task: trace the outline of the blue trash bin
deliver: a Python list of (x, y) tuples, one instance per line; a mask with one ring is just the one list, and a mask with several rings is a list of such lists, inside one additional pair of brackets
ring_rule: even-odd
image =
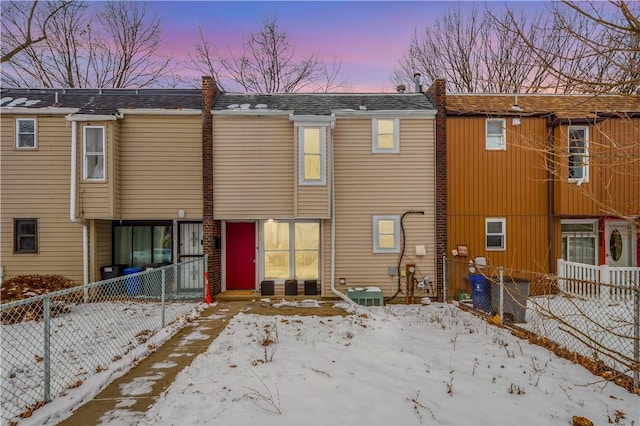
[(468, 277), (472, 287), (472, 297), (473, 307), (489, 313), (491, 312), (491, 289), (490, 282), (481, 274), (473, 274)]
[[(127, 295), (133, 296), (142, 294), (143, 286), (142, 276), (134, 276), (133, 277), (129, 277), (125, 278), (126, 284)], [(141, 267), (132, 267), (124, 269), (124, 275), (126, 276), (139, 273), (145, 270)]]

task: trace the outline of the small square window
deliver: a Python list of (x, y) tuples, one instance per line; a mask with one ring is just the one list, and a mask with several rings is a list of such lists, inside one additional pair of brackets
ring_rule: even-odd
[(502, 218), (487, 218), (485, 222), (485, 240), (486, 250), (491, 251), (504, 251), (506, 248), (506, 219)]
[(505, 123), (505, 119), (486, 119), (486, 150), (506, 150)]
[(38, 253), (37, 234), (37, 219), (14, 219), (14, 253)]
[(399, 119), (372, 119), (372, 135), (373, 133), (372, 150), (375, 153), (399, 153)]
[(399, 232), (400, 218), (399, 216), (373, 216), (373, 253), (397, 253), (401, 250), (399, 249), (400, 241)]
[(16, 148), (23, 149), (33, 149), (37, 147), (36, 134), (36, 119), (16, 119)]

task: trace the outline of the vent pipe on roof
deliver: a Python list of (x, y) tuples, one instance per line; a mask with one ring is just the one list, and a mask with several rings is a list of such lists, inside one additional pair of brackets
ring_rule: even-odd
[(402, 84), (401, 84), (397, 86), (396, 89), (398, 93), (405, 93), (406, 89), (406, 85)]
[(416, 73), (414, 74), (415, 92), (418, 93), (422, 93), (422, 86), (420, 81), (421, 75), (420, 73)]

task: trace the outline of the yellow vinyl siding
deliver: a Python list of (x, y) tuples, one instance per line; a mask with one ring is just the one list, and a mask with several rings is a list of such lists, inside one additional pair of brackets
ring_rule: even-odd
[(119, 185), (120, 219), (128, 220), (143, 219), (178, 219), (178, 210), (185, 210), (187, 220), (198, 220), (202, 218), (202, 137), (200, 116), (140, 115), (126, 115), (120, 124), (116, 173), (119, 177)]
[[(387, 297), (396, 292), (397, 280), (389, 276), (389, 266), (397, 266), (400, 253), (385, 254), (373, 253), (373, 215), (400, 215), (409, 210), (424, 210), (426, 215), (407, 215), (404, 222), (407, 240), (402, 267), (407, 263), (416, 263), (420, 277), (429, 275), (435, 283), (435, 209), (434, 140), (433, 119), (400, 119), (400, 152), (396, 154), (372, 154), (371, 119), (338, 119), (334, 130), (336, 221), (335, 247), (336, 287), (345, 292), (346, 287), (338, 285), (338, 279), (343, 276), (347, 281), (347, 287), (376, 286), (381, 288)], [(323, 295), (330, 295), (330, 274), (331, 242), (330, 221), (323, 221), (323, 268)], [(426, 245), (427, 255), (416, 257), (414, 248), (416, 244)]]
[[(62, 115), (50, 116), (40, 115), (36, 116), (38, 149), (34, 150), (15, 150), (15, 120), (16, 116), (3, 111), (1, 118), (1, 146), (0, 167), (2, 174), (0, 191), (2, 195), (0, 221), (1, 233), (0, 240), (1, 264), (4, 268), (4, 280), (17, 275), (34, 274), (49, 274), (53, 271), (81, 283), (83, 279), (82, 266), (82, 226), (70, 222), (69, 212), (70, 200), (70, 184), (71, 126)], [(38, 218), (38, 254), (13, 254), (13, 222), (15, 218)], [(19, 118), (33, 118), (23, 113)]]
[(294, 214), (294, 174), (296, 161), (294, 155), (295, 142), (293, 124), (288, 117), (231, 117), (214, 115), (213, 131), (214, 185), (214, 216), (218, 219), (250, 219), (291, 218)]
[(91, 238), (90, 248), (92, 249), (90, 257), (91, 262), (90, 273), (90, 280), (93, 282), (101, 279), (101, 267), (111, 265), (112, 261), (112, 253), (111, 249), (112, 245), (112, 230), (110, 221), (95, 220), (91, 222), (90, 234)]
[(562, 125), (555, 128), (556, 144), (556, 162), (558, 166), (558, 175), (555, 185), (555, 205), (557, 214), (569, 216), (589, 215), (594, 216), (637, 216), (640, 212), (640, 167), (637, 160), (640, 156), (640, 119), (620, 119), (616, 118), (602, 121), (596, 125), (587, 126), (589, 134), (589, 179), (579, 186), (568, 181), (567, 138), (568, 126)]

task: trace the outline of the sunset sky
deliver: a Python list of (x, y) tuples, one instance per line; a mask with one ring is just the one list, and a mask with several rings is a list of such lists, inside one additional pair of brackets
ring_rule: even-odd
[[(243, 38), (262, 27), (261, 22), (267, 16), (276, 16), (281, 28), (286, 32), (297, 53), (304, 54), (316, 51), (324, 62), (332, 62), (334, 58), (342, 61), (342, 77), (352, 83), (352, 92), (387, 92), (396, 90), (391, 80), (392, 73), (407, 50), (412, 36), (416, 30), (420, 31), (436, 19), (456, 6), (456, 2), (428, 1), (204, 1), (149, 1), (149, 10), (159, 15), (163, 30), (163, 49), (179, 57), (198, 40), (198, 27), (201, 27), (213, 45), (223, 50), (240, 47)], [(509, 2), (510, 6), (531, 9), (544, 7), (544, 2)], [(477, 7), (483, 8), (487, 5), (492, 8), (502, 7), (503, 2), (478, 2)], [(463, 8), (472, 8), (474, 2), (460, 2)]]

